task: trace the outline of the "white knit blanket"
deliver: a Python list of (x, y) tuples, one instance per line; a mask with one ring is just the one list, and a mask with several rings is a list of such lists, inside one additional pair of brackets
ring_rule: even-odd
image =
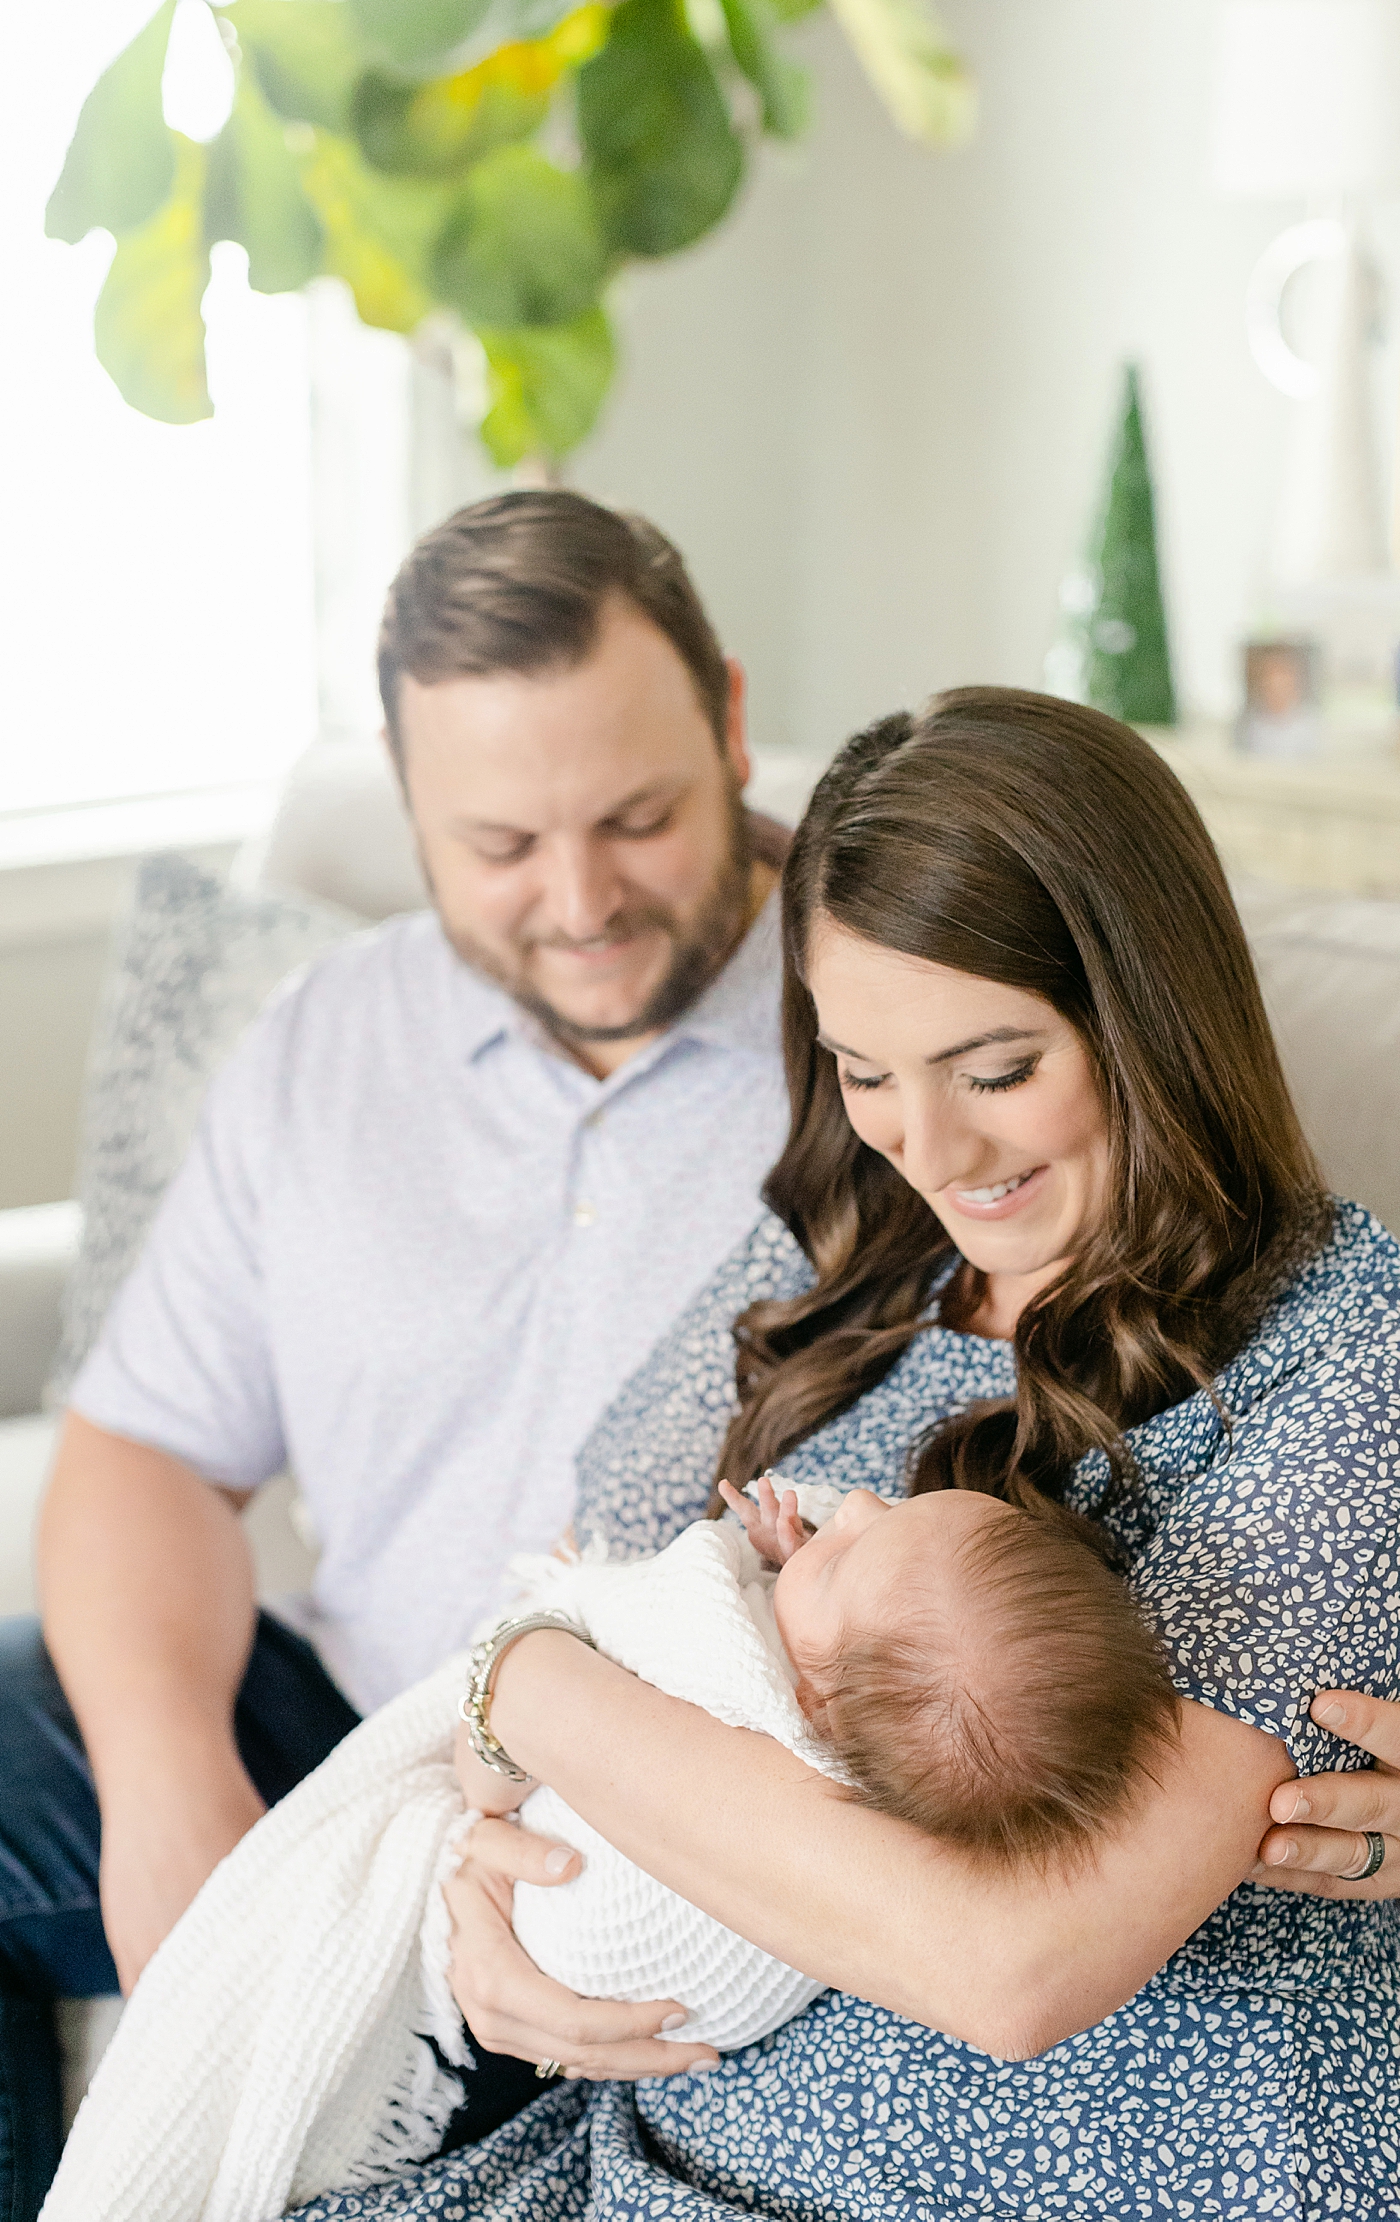
[[(222, 1861), (142, 1975), (80, 2111), (42, 2215), (44, 2222), (264, 2222), (325, 2189), (379, 2181), (436, 2151), (461, 2085), (435, 2063), (425, 2035), (458, 2067), (470, 2061), (448, 1985), (449, 1923), (441, 1885), (458, 1860), (464, 1807), (451, 1760), (465, 1661), (459, 1657), (364, 1723)], [(732, 1724), (767, 1733), (828, 1776), (839, 1770), (806, 1728), (772, 1615), (773, 1581), (736, 1523), (697, 1523), (655, 1558), (624, 1565), (531, 1561), (523, 1610), (546, 1605), (577, 1618), (605, 1653), (656, 1686)], [(601, 1996), (680, 1999), (691, 2011), (682, 2035), (733, 2049), (798, 2013), (824, 1986), (764, 1954), (630, 1865), (545, 1788), (524, 1804), (524, 1823), (580, 1846), (587, 1862), (581, 1878), (553, 1889), (516, 1886), (516, 1933), (540, 1966), (575, 1989)], [(802, 1514), (816, 1525), (839, 1503), (839, 1491), (802, 1490)]]

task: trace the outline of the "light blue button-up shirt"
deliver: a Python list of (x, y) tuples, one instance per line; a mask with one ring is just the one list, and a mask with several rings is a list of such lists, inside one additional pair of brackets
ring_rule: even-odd
[(672, 1029), (603, 1081), (559, 1053), (511, 999), (459, 960), (431, 913), (394, 921), (329, 953), (264, 1012), (213, 1086), (195, 1142), (71, 1398), (92, 1422), (172, 1452), (218, 1483), (254, 1487), (291, 1463), (322, 1542), (313, 1608), (321, 1650), (362, 1708), (382, 1702), (438, 1663), (507, 1592), (506, 1565), (513, 1552), (549, 1550), (572, 1516), (574, 1453), (602, 1408), (759, 1214), (758, 1186), (782, 1144), (787, 1114), (779, 1051), (780, 956), (775, 897), (716, 981)]

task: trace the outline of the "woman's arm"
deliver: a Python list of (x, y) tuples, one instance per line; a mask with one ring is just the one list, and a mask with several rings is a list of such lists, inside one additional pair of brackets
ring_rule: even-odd
[(565, 1634), (545, 1631), (518, 1641), (503, 1659), (493, 1688), (492, 1727), (514, 1759), (557, 1790), (580, 1815), (642, 1868), (752, 1941), (805, 1972), (1004, 2057), (1029, 2057), (1098, 2021), (1128, 2000), (1253, 1868), (1271, 1793), (1295, 1771), (1280, 1741), (1202, 1706), (1184, 1704), (1181, 1741), (1120, 1831), (1075, 1871), (1038, 1877), (987, 1870), (903, 1824), (864, 1810), (768, 1738), (729, 1727), (639, 1681)]

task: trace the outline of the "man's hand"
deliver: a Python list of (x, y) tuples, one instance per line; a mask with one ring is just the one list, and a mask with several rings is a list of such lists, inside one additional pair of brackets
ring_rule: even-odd
[(232, 1494), (211, 1486), (175, 1457), (109, 1432), (70, 1412), (64, 1423), (38, 1532), (38, 1568), (47, 1645), (83, 1736), (102, 1814), (100, 1892), (104, 1921), (123, 1990), (127, 1990), (213, 1868), (258, 1818), (264, 1807), (238, 1755), (232, 1719), (253, 1636), (256, 1612), (250, 1557)]
[(671, 1999), (639, 2005), (583, 1999), (543, 1974), (527, 1956), (512, 1933), (513, 1887), (517, 1879), (547, 1886), (572, 1880), (580, 1871), (580, 1855), (571, 1848), (535, 1835), (500, 1819), (477, 1822), (468, 1839), (466, 1859), (444, 1890), (453, 1924), (452, 1991), (477, 2042), (486, 2050), (536, 2062), (556, 2060), (570, 2079), (613, 2080), (708, 2071), (719, 2064), (713, 2047), (662, 2038), (659, 2031), (684, 2025), (684, 2008)]
[(129, 1994), (149, 1959), (189, 1905), (208, 1876), (265, 1811), (264, 1803), (234, 1755), (229, 1761), (199, 1760), (159, 1783), (135, 1781), (108, 1799), (104, 1808), (100, 1870), (100, 1894), (104, 1925), (123, 1993)]
[(799, 1515), (796, 1491), (785, 1490), (780, 1504), (769, 1477), (766, 1473), (755, 1484), (758, 1501), (742, 1493), (725, 1479), (718, 1484), (719, 1493), (744, 1526), (750, 1541), (759, 1554), (770, 1566), (781, 1568), (808, 1539), (814, 1531)]
[[(1400, 1896), (1400, 1705), (1349, 1691), (1322, 1691), (1309, 1708), (1313, 1719), (1336, 1735), (1375, 1756), (1375, 1770), (1306, 1777), (1280, 1786), (1269, 1801), (1273, 1826), (1261, 1841), (1259, 1861), (1249, 1877), (1253, 1882), (1342, 1899), (1385, 1899)], [(1366, 1832), (1378, 1832), (1386, 1838), (1386, 1858), (1380, 1870), (1365, 1883), (1344, 1879), (1366, 1863)]]

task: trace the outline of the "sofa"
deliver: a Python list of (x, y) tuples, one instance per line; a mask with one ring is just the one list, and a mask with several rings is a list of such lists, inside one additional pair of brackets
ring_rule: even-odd
[[(152, 859), (138, 877), (133, 913), (120, 930), (90, 1063), (79, 1199), (0, 1213), (0, 1614), (34, 1609), (30, 1538), (56, 1426), (54, 1413), (187, 1140), (207, 1078), (279, 977), (343, 935), (427, 901), (397, 788), (378, 742), (316, 744), (291, 773), (269, 833), (240, 852), (224, 885), (181, 858)], [(1400, 1234), (1400, 904), (1239, 882), (1236, 891), (1294, 1097), (1331, 1187), (1366, 1204)], [(290, 1475), (279, 1478), (244, 1514), (262, 1597), (305, 1588), (315, 1556)], [(773, 816), (794, 823), (824, 762), (786, 750), (759, 753), (750, 800)], [(112, 2001), (66, 2012), (71, 2108), (114, 2021)]]

